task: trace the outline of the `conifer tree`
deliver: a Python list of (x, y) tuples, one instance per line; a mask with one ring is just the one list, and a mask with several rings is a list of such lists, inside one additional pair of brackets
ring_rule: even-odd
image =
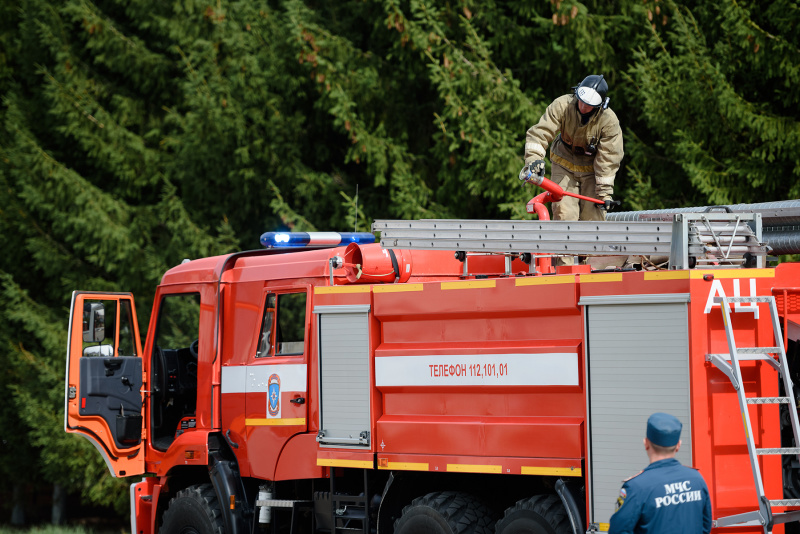
[(800, 20), (800, 12), (794, 2), (776, 1), (765, 8), (763, 3), (737, 0), (713, 3), (671, 2), (650, 3), (649, 8), (654, 15), (650, 43), (636, 52), (636, 62), (629, 67), (630, 80), (639, 88), (642, 112), (649, 130), (632, 162), (645, 181), (650, 197), (659, 196), (663, 204), (724, 204), (778, 200), (800, 197), (800, 161), (795, 150), (800, 134), (796, 110), (800, 100), (800, 93), (794, 89), (800, 77), (800, 42), (794, 29)]
[(523, 204), (536, 192), (517, 185), (526, 129), (536, 122), (547, 105), (589, 74), (604, 74), (610, 85), (611, 105), (622, 121), (626, 155), (617, 181), (616, 196), (632, 209), (781, 199), (798, 196), (797, 118), (800, 47), (796, 4), (778, 0), (765, 7), (754, 0), (724, 0), (715, 4), (693, 0), (403, 0), (159, 2), (152, 0), (24, 0), (0, 5), (0, 231), (4, 248), (0, 261), (0, 365), (9, 371), (0, 378), (0, 389), (10, 401), (0, 408), (0, 423), (16, 437), (0, 442), (3, 460), (21, 447), (31, 453), (32, 468), (0, 460), (2, 475), (26, 468), (98, 502), (126, 502), (124, 487), (107, 479), (95, 490), (88, 481), (106, 469), (91, 446), (61, 431), (65, 329), (71, 290), (133, 290), (144, 331), (154, 289), (164, 271), (182, 260), (256, 247), (260, 232), (276, 229), (368, 230), (371, 219), (437, 217), (482, 218), (526, 217)]
[[(4, 428), (25, 429), (14, 436), (13, 450), (36, 451), (39, 461), (21, 468), (84, 494), (92, 501), (125, 507), (125, 484), (98, 476), (107, 469), (88, 442), (63, 435), (63, 373), (67, 311), (72, 289), (132, 290), (145, 297), (138, 307), (147, 310), (155, 284), (165, 269), (186, 257), (205, 256), (233, 248), (236, 240), (224, 219), (211, 224), (191, 219), (167, 173), (170, 156), (160, 144), (165, 112), (151, 100), (170, 94), (172, 59), (160, 51), (151, 51), (131, 28), (110, 19), (121, 14), (112, 7), (107, 13), (91, 2), (44, 2), (28, 0), (12, 13), (17, 30), (11, 34), (6, 25), (2, 34), (7, 69), (0, 79), (4, 90), (0, 124), (0, 188), (4, 193), (0, 217), (4, 251), (0, 265), (0, 308), (4, 324), (0, 331), (0, 360), (10, 377), (1, 384), (10, 408), (2, 412)], [(20, 465), (6, 457), (2, 464)]]

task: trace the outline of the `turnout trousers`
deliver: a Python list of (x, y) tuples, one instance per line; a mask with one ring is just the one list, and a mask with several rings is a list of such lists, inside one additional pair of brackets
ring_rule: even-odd
[[(593, 203), (571, 197), (565, 196), (560, 202), (552, 203), (553, 220), (606, 221), (606, 212)], [(551, 169), (551, 179), (567, 192), (578, 194), (592, 198), (596, 198), (595, 181), (594, 173), (573, 172), (560, 165), (552, 162)], [(571, 256), (556, 258), (555, 265), (573, 265), (575, 259)]]

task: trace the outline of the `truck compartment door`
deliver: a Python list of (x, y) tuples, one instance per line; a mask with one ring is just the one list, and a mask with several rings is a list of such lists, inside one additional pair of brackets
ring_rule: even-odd
[(629, 296), (582, 297), (579, 304), (586, 305), (588, 390), (588, 455), (590, 522), (602, 525), (608, 523), (615, 510), (615, 503), (624, 480), (636, 474), (649, 464), (643, 445), (647, 418), (654, 412), (672, 413), (683, 423), (682, 438), (683, 444), (676, 458), (685, 465), (692, 465), (691, 421), (689, 379), (688, 294), (640, 295), (637, 303), (632, 303)]
[(316, 306), (313, 311), (318, 314), (319, 338), (320, 429), (317, 440), (324, 446), (352, 448), (370, 448), (371, 413), (370, 402), (369, 305)]
[(113, 476), (132, 476), (144, 473), (143, 426), (143, 405), (144, 377), (141, 355), (141, 345), (132, 294), (126, 293), (73, 292), (69, 324), (65, 394), (65, 431), (82, 435), (91, 441), (103, 456)]

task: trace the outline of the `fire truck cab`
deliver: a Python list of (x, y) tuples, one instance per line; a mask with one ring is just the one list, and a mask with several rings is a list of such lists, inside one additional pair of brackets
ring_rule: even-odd
[(648, 465), (642, 443), (647, 417), (654, 412), (670, 412), (684, 423), (678, 460), (699, 470), (710, 488), (715, 527), (737, 526), (736, 532), (778, 532), (800, 517), (796, 410), (800, 313), (800, 263), (722, 268), (713, 264), (675, 269), (594, 268), (589, 264), (557, 268), (521, 254), (453, 254), (453, 250), (424, 250), (411, 240), (409, 249), (389, 242), (286, 251), (273, 248), (188, 261), (169, 270), (157, 288), (146, 339), (142, 345), (132, 294), (74, 291), (70, 315), (65, 392), (65, 430), (83, 435), (96, 446), (114, 477), (144, 477), (131, 485), (131, 533), (362, 532), (588, 533), (606, 531), (622, 481)]

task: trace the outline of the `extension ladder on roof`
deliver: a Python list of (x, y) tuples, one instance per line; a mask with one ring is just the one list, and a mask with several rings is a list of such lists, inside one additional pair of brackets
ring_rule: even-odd
[(661, 215), (652, 220), (620, 222), (608, 221), (466, 220), (425, 219), (421, 220), (374, 220), (372, 230), (381, 233), (381, 245), (386, 248), (441, 250), (481, 253), (604, 256), (612, 255), (633, 256), (668, 256), (670, 269), (729, 267), (764, 267), (764, 259), (770, 248), (762, 242), (761, 214), (727, 213), (710, 212)]
[[(773, 507), (784, 506), (800, 506), (800, 499), (781, 499), (771, 500), (766, 497), (758, 461), (759, 455), (800, 455), (800, 447), (786, 448), (756, 448), (751, 425), (748, 404), (787, 404), (795, 442), (800, 445), (800, 426), (797, 409), (792, 393), (793, 389), (781, 332), (775, 298), (771, 296), (739, 297), (722, 297), (714, 297), (714, 302), (721, 304), (728, 346), (730, 354), (708, 354), (705, 358), (727, 375), (737, 393), (740, 411), (742, 415), (748, 451), (758, 499), (758, 510), (741, 514), (719, 518), (713, 522), (715, 527), (754, 525), (762, 525), (766, 534), (772, 531), (773, 525), (793, 521), (800, 519), (800, 510), (783, 513), (773, 513)], [(743, 348), (737, 347), (731, 322), (731, 303), (744, 303), (758, 306), (759, 303), (768, 303), (776, 346)], [(762, 360), (781, 375), (785, 397), (746, 397), (740, 365), (740, 361)]]

